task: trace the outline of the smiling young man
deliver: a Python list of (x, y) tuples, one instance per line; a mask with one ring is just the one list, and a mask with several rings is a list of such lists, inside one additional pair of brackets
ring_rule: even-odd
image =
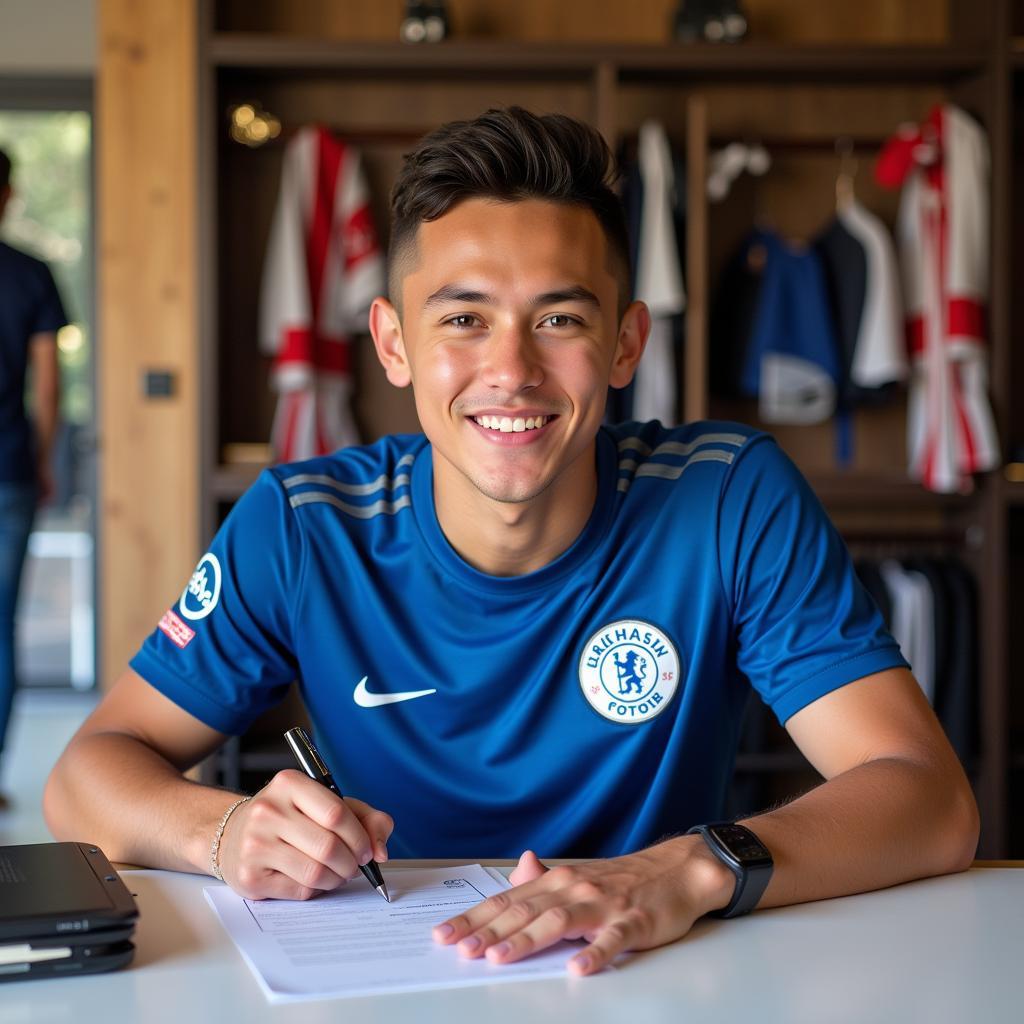
[[(803, 480), (769, 437), (733, 423), (602, 425), (606, 389), (630, 382), (650, 324), (644, 305), (628, 301), (628, 248), (606, 145), (581, 122), (511, 108), (441, 128), (408, 157), (394, 192), (389, 295), (374, 302), (369, 321), (379, 358), (394, 386), (412, 386), (423, 432), (268, 471), (236, 506), (182, 594), (61, 758), (47, 786), (45, 809), (55, 835), (99, 842), (113, 859), (192, 871), (214, 871), (245, 896), (305, 898), (349, 880), (371, 856), (494, 858), (522, 855), (509, 891), (434, 929), (436, 940), (499, 963), (520, 958), (567, 935), (589, 939), (570, 967), (592, 974), (625, 948), (647, 948), (677, 939), (700, 917), (860, 892), (968, 866), (979, 834), (976, 808), (964, 774), (900, 654), (853, 574), (844, 547)], [(180, 774), (278, 700), (297, 678), (325, 754), (349, 799), (342, 801), (296, 771), (281, 772), (251, 799), (190, 783)], [(751, 683), (826, 781), (809, 793), (740, 827), (718, 822)], [(594, 858), (547, 871), (537, 856)]]

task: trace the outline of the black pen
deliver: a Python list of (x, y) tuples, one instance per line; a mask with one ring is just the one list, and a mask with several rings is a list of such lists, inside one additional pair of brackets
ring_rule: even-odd
[[(304, 728), (297, 726), (285, 732), (284, 737), (300, 766), (308, 776), (323, 785), (340, 798), (342, 796), (328, 768)], [(360, 870), (374, 888), (390, 904), (390, 898), (378, 864), (372, 859), (365, 864), (360, 866)]]

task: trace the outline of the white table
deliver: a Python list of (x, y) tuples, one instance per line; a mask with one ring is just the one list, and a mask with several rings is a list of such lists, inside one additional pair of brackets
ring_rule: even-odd
[(545, 1021), (621, 1024), (727, 1022), (798, 1024), (805, 1022), (999, 1022), (1024, 1020), (1024, 869), (975, 867), (963, 875), (922, 881), (871, 894), (761, 912), (733, 921), (702, 920), (680, 943), (638, 955), (620, 969), (585, 979), (572, 978), (398, 995), (270, 1006), (201, 893), (209, 878), (163, 871), (125, 871), (124, 878), (140, 905), (136, 958), (130, 968), (109, 974), (0, 984), (0, 1024), (231, 1024), (345, 1022), (527, 1024)]

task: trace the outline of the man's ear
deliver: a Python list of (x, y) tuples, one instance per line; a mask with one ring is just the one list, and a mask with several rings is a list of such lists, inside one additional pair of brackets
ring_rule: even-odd
[(646, 344), (650, 328), (651, 320), (649, 310), (643, 302), (633, 301), (626, 309), (620, 322), (615, 352), (613, 358), (609, 383), (614, 388), (624, 388), (632, 380)]
[(369, 314), (369, 325), (378, 358), (385, 370), (387, 378), (392, 385), (401, 388), (408, 386), (411, 382), (411, 371), (406, 355), (400, 318), (393, 305), (386, 298), (378, 297), (372, 303)]

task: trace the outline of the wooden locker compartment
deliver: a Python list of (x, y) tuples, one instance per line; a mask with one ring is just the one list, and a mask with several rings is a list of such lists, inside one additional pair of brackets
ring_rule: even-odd
[[(827, 149), (828, 138), (843, 133), (874, 147), (901, 119), (920, 120), (932, 102), (946, 95), (979, 108), (992, 133), (1000, 138), (1010, 101), (998, 99), (1008, 67), (1024, 64), (1024, 46), (998, 35), (998, 17), (1008, 16), (1005, 0), (983, 5), (924, 0), (909, 5), (859, 4), (854, 24), (830, 4), (804, 23), (795, 19), (793, 0), (758, 0), (747, 5), (755, 37), (738, 47), (664, 46), (660, 22), (631, 16), (620, 3), (600, 7), (617, 25), (614, 43), (563, 38), (556, 44), (539, 40), (550, 27), (532, 1), (506, 12), (505, 41), (456, 39), (435, 50), (394, 45), (385, 16), (359, 22), (359, 44), (326, 7), (224, 1), (214, 6), (203, 45), (202, 154), (205, 223), (200, 261), (209, 267), (203, 304), (206, 398), (204, 523), (209, 531), (252, 476), (219, 463), (224, 443), (267, 438), (272, 407), (264, 360), (255, 350), (256, 291), (282, 150), (280, 142), (253, 153), (226, 140), (225, 115), (230, 103), (256, 98), (288, 126), (318, 120), (353, 135), (366, 157), (380, 230), (386, 227), (386, 194), (408, 140), (416, 132), (494, 104), (518, 102), (537, 110), (564, 110), (595, 122), (613, 145), (648, 116), (661, 116), (696, 165), (722, 137), (758, 137), (774, 141), (777, 174), (761, 183), (741, 182), (727, 210), (699, 204), (688, 228), (690, 320), (681, 382), (688, 414), (752, 418), (749, 404), (732, 409), (707, 392), (707, 308), (722, 261), (759, 207), (771, 210), (788, 234), (810, 233), (829, 215), (837, 157)], [(902, 406), (857, 416), (855, 465), (843, 474), (833, 470), (831, 427), (775, 432), (810, 478), (841, 530), (854, 539), (885, 533), (912, 543), (954, 545), (975, 569), (982, 588), (991, 593), (1008, 547), (998, 527), (1009, 489), (987, 483), (971, 496), (938, 499), (905, 479)], [(986, 738), (979, 769), (988, 856), (1005, 852), (1006, 741), (996, 736), (1009, 682), (998, 656), (1008, 648), (1007, 624), (996, 614), (986, 636), (996, 651), (985, 666)], [(409, 395), (388, 388), (365, 339), (358, 344), (358, 413), (367, 436), (416, 426)], [(807, 778), (785, 747), (738, 765), (777, 793)], [(859, 152), (858, 194), (891, 224), (897, 196), (879, 193), (870, 182), (870, 156)], [(1008, 340), (995, 338), (992, 365), (1019, 375), (1022, 360), (1009, 358)], [(470, 25), (484, 0), (465, 0), (450, 7)], [(1009, 286), (994, 281), (994, 307), (1009, 303)], [(531, 41), (528, 49), (506, 41), (509, 36)], [(1009, 376), (993, 383), (1009, 396)], [(692, 186), (691, 205), (702, 191)]]

